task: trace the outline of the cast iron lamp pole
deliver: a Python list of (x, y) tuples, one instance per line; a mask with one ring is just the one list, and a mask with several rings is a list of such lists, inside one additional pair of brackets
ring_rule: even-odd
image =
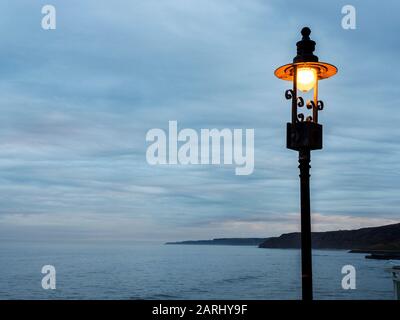
[(309, 172), (310, 166), (310, 149), (301, 149), (299, 152), (300, 185), (301, 211), (301, 234), (302, 278), (302, 296), (303, 300), (313, 300), (312, 277), (312, 258), (311, 235), (311, 226), (310, 203), (310, 188), (309, 184), (310, 176)]
[[(315, 47), (315, 42), (309, 38), (311, 31), (307, 26), (301, 30), (302, 40), (297, 43), (297, 56), (293, 59), (293, 63), (282, 66), (275, 70), (275, 75), (279, 78), (285, 80), (292, 81), (293, 85), (293, 89), (286, 90), (285, 97), (292, 100), (292, 111), (291, 122), (287, 124), (287, 148), (298, 151), (299, 155), (300, 183), (301, 219), (301, 246), (302, 268), (302, 296), (303, 300), (313, 300), (312, 277), (312, 259), (311, 236), (310, 190), (309, 182), (310, 178), (310, 158), (311, 150), (322, 149), (322, 125), (318, 123), (318, 112), (323, 110), (324, 105), (322, 101), (318, 99), (318, 80), (329, 78), (337, 73), (337, 68), (329, 63), (319, 62), (318, 57), (313, 54)], [(303, 98), (297, 94), (299, 90), (303, 92), (307, 92), (313, 89), (313, 97), (305, 103)], [(298, 114), (297, 109), (305, 106), (313, 113), (306, 117), (302, 112)]]

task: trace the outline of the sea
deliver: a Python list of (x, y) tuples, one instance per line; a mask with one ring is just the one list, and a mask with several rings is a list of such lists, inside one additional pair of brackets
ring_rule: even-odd
[[(259, 300), (278, 299), (301, 299), (301, 278), (300, 251), (293, 249), (262, 249), (250, 246), (182, 245), (142, 244), (114, 242), (70, 243), (43, 243), (37, 242), (23, 243), (1, 242), (0, 247), (0, 299), (179, 299), (255, 299)], [(391, 275), (387, 270), (394, 264), (390, 261), (364, 259), (366, 254), (350, 253), (340, 250), (313, 250), (314, 298), (324, 300), (351, 299), (394, 299), (394, 293)], [(43, 265), (52, 265), (55, 269), (55, 289), (42, 289), (42, 278), (47, 275), (41, 273)], [(355, 289), (342, 289), (342, 278), (347, 275), (342, 273), (342, 267), (351, 264), (355, 269)]]

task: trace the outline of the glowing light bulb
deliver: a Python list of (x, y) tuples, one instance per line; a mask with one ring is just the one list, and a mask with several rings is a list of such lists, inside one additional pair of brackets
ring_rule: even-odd
[(317, 77), (315, 69), (307, 67), (302, 67), (304, 68), (299, 68), (297, 71), (297, 88), (302, 91), (306, 92), (312, 89), (315, 85)]

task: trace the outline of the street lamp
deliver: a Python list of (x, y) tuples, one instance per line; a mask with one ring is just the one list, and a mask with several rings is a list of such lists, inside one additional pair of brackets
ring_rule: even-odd
[[(318, 57), (313, 54), (316, 43), (309, 38), (311, 31), (307, 26), (301, 30), (302, 40), (297, 43), (297, 56), (293, 59), (293, 63), (284, 65), (275, 70), (275, 75), (282, 80), (292, 81), (293, 88), (285, 91), (285, 98), (292, 101), (291, 118), (291, 122), (287, 124), (287, 148), (298, 151), (299, 155), (300, 183), (301, 213), (301, 244), (302, 266), (302, 296), (303, 300), (313, 300), (312, 282), (311, 228), (310, 207), (310, 190), (309, 186), (310, 150), (322, 149), (322, 125), (318, 123), (318, 112), (324, 109), (324, 103), (318, 99), (318, 81), (324, 79), (331, 77), (337, 73), (337, 68), (330, 64), (323, 62), (319, 62)], [(298, 90), (305, 92), (313, 91), (313, 98), (309, 100), (305, 103), (303, 98), (298, 95)], [(312, 112), (309, 116), (297, 112), (299, 108), (305, 107)]]

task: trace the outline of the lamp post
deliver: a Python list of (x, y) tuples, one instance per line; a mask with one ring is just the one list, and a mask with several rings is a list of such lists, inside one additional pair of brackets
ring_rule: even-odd
[[(299, 155), (301, 215), (301, 246), (302, 268), (302, 296), (303, 300), (313, 300), (312, 281), (312, 262), (311, 239), (310, 193), (309, 180), (310, 176), (309, 172), (310, 166), (310, 150), (322, 149), (322, 125), (318, 123), (318, 114), (324, 107), (323, 101), (318, 100), (318, 81), (324, 79), (331, 77), (337, 73), (337, 68), (329, 63), (319, 62), (318, 57), (313, 54), (316, 43), (310, 39), (311, 30), (307, 27), (301, 29), (302, 40), (297, 43), (297, 54), (292, 63), (284, 65), (275, 70), (275, 76), (283, 80), (292, 81), (293, 89), (286, 90), (285, 95), (286, 99), (291, 100), (291, 122), (287, 124), (287, 148), (298, 151)], [(305, 103), (303, 98), (298, 93), (299, 90), (303, 92), (308, 92), (313, 90), (313, 97)], [(298, 113), (298, 108), (305, 108), (310, 110), (310, 115), (306, 116), (302, 113)]]

